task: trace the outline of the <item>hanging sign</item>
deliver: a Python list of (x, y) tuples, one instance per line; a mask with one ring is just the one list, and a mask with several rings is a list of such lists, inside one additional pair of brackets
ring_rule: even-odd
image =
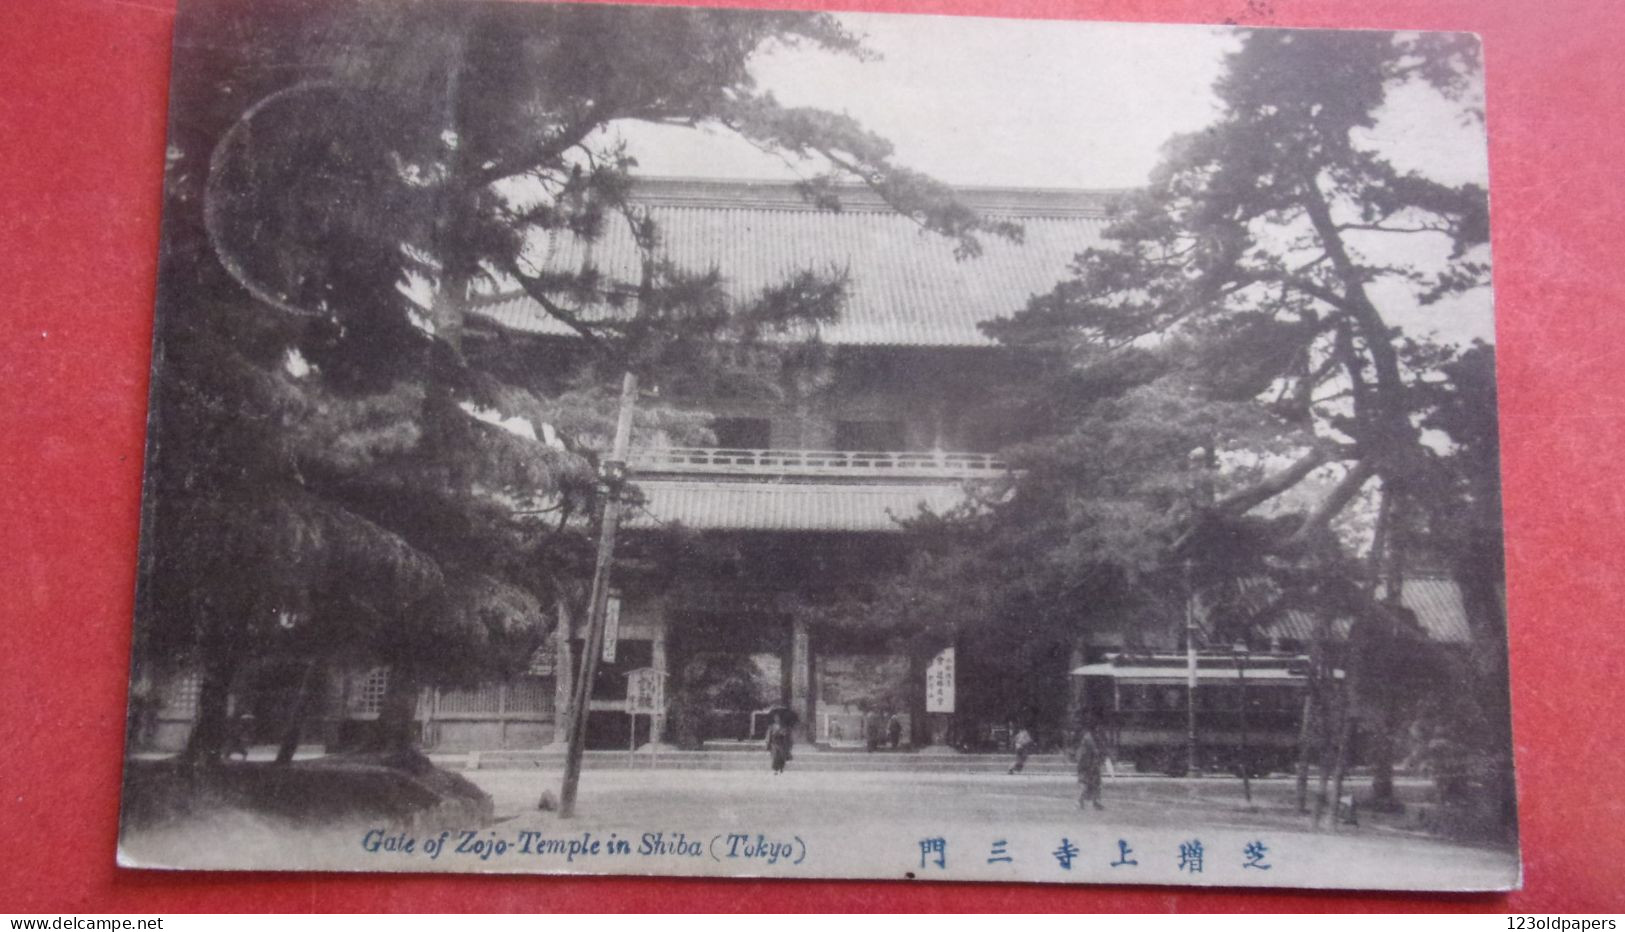
[(530, 676), (551, 676), (555, 674), (557, 663), (557, 643), (551, 634), (532, 654), (527, 672)]
[(638, 668), (630, 672), (627, 679), (627, 711), (631, 714), (657, 715), (664, 712), (664, 684), (665, 674), (652, 667)]
[(944, 649), (933, 658), (926, 671), (926, 712), (931, 713), (951, 713), (955, 711), (955, 649), (951, 646)]
[(608, 663), (615, 663), (616, 655), (621, 605), (621, 601), (618, 595), (612, 594), (607, 599), (605, 626), (602, 654), (602, 661)]

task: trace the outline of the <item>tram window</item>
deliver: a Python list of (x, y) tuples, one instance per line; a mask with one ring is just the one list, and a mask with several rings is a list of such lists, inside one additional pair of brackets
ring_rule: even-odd
[(1119, 708), (1124, 711), (1144, 711), (1154, 708), (1153, 699), (1149, 687), (1133, 684), (1124, 684), (1118, 686)]
[(1198, 708), (1207, 711), (1235, 711), (1239, 706), (1239, 693), (1236, 687), (1232, 686), (1212, 685), (1205, 685), (1198, 688)]
[(1164, 710), (1180, 710), (1185, 708), (1185, 692), (1183, 688), (1170, 686), (1158, 688), (1158, 708)]

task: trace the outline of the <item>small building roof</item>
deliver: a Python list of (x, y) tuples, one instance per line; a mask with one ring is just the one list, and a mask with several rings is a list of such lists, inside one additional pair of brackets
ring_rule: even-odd
[[(1429, 641), (1441, 644), (1465, 645), (1473, 639), (1459, 585), (1454, 580), (1443, 576), (1417, 575), (1406, 577), (1400, 595), (1400, 603), (1414, 613), (1419, 626)], [(1284, 639), (1306, 642), (1313, 640), (1317, 621), (1313, 614), (1293, 608), (1265, 627), (1266, 633)], [(1328, 634), (1332, 640), (1346, 640), (1351, 626), (1350, 618), (1333, 619)]]
[(1419, 624), (1430, 640), (1440, 643), (1463, 644), (1471, 642), (1472, 634), (1459, 585), (1451, 578), (1440, 576), (1410, 576), (1405, 579), (1400, 594), (1400, 603), (1414, 613)]
[[(787, 183), (644, 178), (632, 198), (648, 209), (659, 227), (666, 257), (682, 268), (698, 272), (717, 267), (735, 299), (747, 299), (803, 270), (845, 269), (850, 277), (849, 299), (839, 321), (818, 328), (818, 339), (837, 346), (992, 346), (977, 324), (1021, 310), (1030, 296), (1048, 291), (1065, 276), (1073, 256), (1101, 242), (1109, 204), (1118, 192), (996, 188), (956, 188), (963, 202), (989, 217), (1023, 224), (1024, 240), (1019, 245), (992, 235), (982, 235), (983, 255), (957, 260), (952, 240), (923, 230), (912, 220), (896, 213), (865, 188), (841, 189), (842, 211), (815, 210)], [(551, 271), (574, 270), (589, 261), (607, 275), (635, 281), (641, 260), (625, 224), (609, 224), (600, 238), (590, 243), (560, 232), (549, 236), (544, 264)], [(469, 313), (513, 332), (567, 337), (573, 333), (520, 291), (475, 298)]]
[(674, 479), (670, 480), (639, 480), (637, 485), (647, 502), (627, 515), (628, 527), (646, 529), (675, 524), (693, 530), (877, 532), (900, 532), (898, 521), (916, 514), (922, 505), (940, 513), (963, 500), (963, 489), (955, 484), (844, 484), (822, 483), (705, 481)]

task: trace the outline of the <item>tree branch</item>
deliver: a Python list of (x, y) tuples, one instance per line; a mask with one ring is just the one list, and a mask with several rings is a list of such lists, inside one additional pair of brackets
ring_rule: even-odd
[(1450, 230), (1445, 227), (1425, 225), (1410, 227), (1401, 227), (1387, 226), (1380, 224), (1368, 224), (1346, 223), (1340, 224), (1335, 228), (1341, 231), (1367, 231), (1404, 234), (1433, 232), (1449, 235)]
[(1325, 529), (1333, 519), (1349, 504), (1375, 472), (1368, 459), (1356, 462), (1317, 508), (1306, 517), (1303, 523), (1288, 541), (1289, 545), (1303, 544)]
[(588, 341), (593, 348), (610, 356), (618, 356), (616, 350), (590, 325), (585, 323), (575, 314), (555, 302), (536, 282), (519, 270), (516, 262), (508, 262), (508, 269), (527, 296), (541, 305), (548, 314), (567, 326)]
[(517, 160), (520, 164), (511, 159), (474, 173), (470, 176), (469, 187), (476, 190), (501, 180), (531, 171), (537, 167), (551, 163), (568, 150), (576, 146), (601, 124), (608, 120), (614, 105), (609, 100), (596, 102), (573, 121), (567, 124), (550, 140), (537, 146)]
[(1310, 280), (1295, 276), (1283, 276), (1278, 280), (1282, 285), (1317, 299), (1337, 309), (1346, 311), (1350, 310), (1348, 298)]
[(1266, 478), (1251, 486), (1229, 494), (1214, 503), (1215, 510), (1235, 515), (1240, 515), (1293, 488), (1318, 468), (1331, 460), (1324, 447), (1317, 446), (1287, 468)]

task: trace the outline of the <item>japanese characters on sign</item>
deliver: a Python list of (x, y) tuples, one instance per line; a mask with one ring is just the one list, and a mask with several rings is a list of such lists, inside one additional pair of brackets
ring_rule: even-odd
[(602, 660), (607, 663), (614, 663), (616, 659), (621, 605), (620, 596), (612, 593), (607, 600), (605, 624), (602, 653)]
[(933, 658), (926, 671), (926, 712), (931, 713), (951, 713), (955, 711), (955, 649), (951, 646), (944, 649)]
[(632, 714), (642, 714), (655, 715), (664, 712), (664, 674), (653, 668), (641, 668), (629, 672), (627, 682), (627, 711)]

